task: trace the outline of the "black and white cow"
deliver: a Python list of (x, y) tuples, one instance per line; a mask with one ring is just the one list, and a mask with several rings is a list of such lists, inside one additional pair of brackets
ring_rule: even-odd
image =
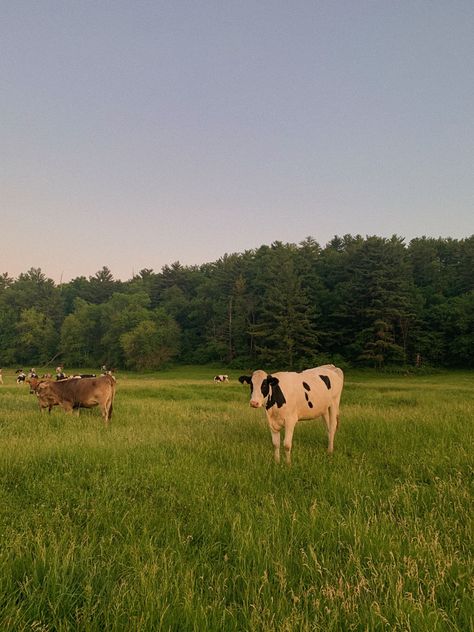
[(78, 379), (85, 378), (95, 378), (96, 376), (96, 374), (74, 374), (70, 377), (75, 378), (80, 378)]
[(17, 374), (16, 383), (18, 384), (22, 383), (21, 384), (25, 383), (25, 382), (27, 375), (24, 371), (23, 369), (19, 369), (14, 372)]
[(321, 416), (325, 419), (328, 435), (328, 452), (332, 454), (334, 447), (334, 438), (338, 424), (340, 402), (344, 379), (343, 371), (333, 365), (326, 365), (299, 372), (278, 372), (272, 375), (260, 370), (254, 371), (251, 376), (239, 376), (239, 382), (250, 384), (251, 393), (250, 406), (257, 409), (265, 406), (266, 414), (272, 437), (275, 461), (280, 462), (280, 431), (285, 428), (284, 445), (287, 464), (291, 463), (292, 440), (295, 426), (299, 420), (316, 418)]
[(56, 367), (56, 380), (63, 380), (67, 378), (67, 376), (64, 372), (64, 368), (63, 365), (58, 365), (60, 366)]
[(229, 380), (229, 379), (228, 375), (226, 375), (220, 374), (222, 375), (217, 375), (213, 377), (215, 383), (228, 382)]

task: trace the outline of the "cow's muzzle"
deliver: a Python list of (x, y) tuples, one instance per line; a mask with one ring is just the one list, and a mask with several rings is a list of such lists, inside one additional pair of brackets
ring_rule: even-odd
[(261, 405), (261, 403), (257, 401), (253, 400), (250, 401), (250, 406), (254, 408), (259, 408)]

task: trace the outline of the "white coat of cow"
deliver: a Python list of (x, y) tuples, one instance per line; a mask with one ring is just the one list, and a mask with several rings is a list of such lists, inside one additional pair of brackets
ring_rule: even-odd
[(257, 409), (265, 406), (267, 419), (271, 431), (275, 462), (280, 462), (280, 431), (285, 428), (284, 445), (287, 463), (291, 464), (291, 453), (294, 428), (299, 420), (316, 418), (322, 416), (326, 424), (328, 435), (328, 452), (332, 454), (334, 447), (334, 438), (338, 424), (340, 402), (344, 379), (343, 371), (333, 365), (326, 365), (299, 372), (278, 372), (270, 375), (261, 370), (254, 371), (251, 376), (241, 376), (238, 381), (250, 384), (251, 393), (250, 406)]

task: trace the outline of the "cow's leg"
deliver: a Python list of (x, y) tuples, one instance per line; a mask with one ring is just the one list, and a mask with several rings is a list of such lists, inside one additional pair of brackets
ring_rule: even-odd
[(105, 424), (108, 425), (112, 415), (113, 405), (113, 396), (109, 396), (102, 406), (101, 407), (102, 416)]
[(73, 406), (72, 402), (66, 401), (64, 401), (60, 404), (64, 411), (69, 414), (72, 414), (73, 410)]
[(111, 408), (108, 401), (105, 404), (101, 406), (101, 411), (102, 415), (105, 425), (108, 425), (110, 419), (111, 413)]
[(284, 440), (285, 456), (287, 465), (291, 465), (291, 456), (292, 442), (294, 430), (297, 421), (288, 422), (288, 420), (285, 425), (285, 436)]
[(108, 406), (106, 402), (105, 404), (101, 406), (101, 411), (104, 423), (106, 424), (104, 425), (108, 425), (109, 417), (108, 410)]
[(107, 402), (107, 424), (110, 420), (112, 415), (113, 407), (113, 394), (111, 394), (108, 399)]
[(334, 449), (334, 439), (338, 424), (338, 411), (336, 406), (331, 406), (328, 412), (325, 416), (328, 432), (328, 453), (332, 453)]
[(272, 440), (274, 451), (274, 459), (276, 463), (280, 463), (280, 433), (279, 431), (275, 431), (271, 431), (272, 436)]

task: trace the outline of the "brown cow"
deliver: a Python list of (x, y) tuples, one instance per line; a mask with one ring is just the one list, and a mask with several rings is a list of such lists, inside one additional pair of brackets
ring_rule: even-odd
[(50, 413), (52, 406), (59, 405), (68, 413), (75, 409), (99, 406), (105, 423), (109, 423), (112, 413), (116, 382), (113, 376), (107, 375), (96, 378), (71, 378), (54, 382), (50, 381), (40, 383), (36, 389), (40, 410), (48, 409)]

